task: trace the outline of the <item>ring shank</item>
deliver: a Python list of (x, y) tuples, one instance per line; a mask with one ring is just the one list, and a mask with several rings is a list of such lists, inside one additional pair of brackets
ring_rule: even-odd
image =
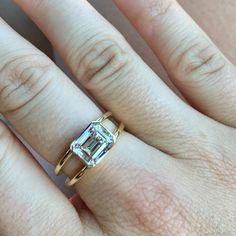
[(80, 180), (80, 179), (84, 174), (87, 169), (87, 166), (85, 166), (71, 179), (67, 178), (65, 184), (70, 187), (74, 185), (74, 184)]
[(67, 161), (69, 160), (73, 153), (72, 152), (70, 149), (68, 149), (65, 155), (61, 158), (54, 171), (55, 173), (55, 175), (59, 175), (61, 172)]
[[(59, 161), (55, 169), (55, 174), (58, 175), (60, 174), (63, 168), (69, 160), (72, 155), (74, 154), (72, 150), (69, 148), (65, 154)], [(84, 165), (84, 166), (79, 172), (75, 174), (75, 176), (70, 179), (71, 178), (67, 178), (66, 183), (67, 186), (72, 186), (77, 183), (84, 174), (88, 168), (88, 166)], [(114, 144), (125, 127), (123, 123), (120, 123), (113, 135), (114, 137)], [(110, 118), (111, 116), (112, 118), (112, 113), (110, 112), (106, 112), (102, 117), (96, 120), (98, 122), (102, 124), (105, 120)]]

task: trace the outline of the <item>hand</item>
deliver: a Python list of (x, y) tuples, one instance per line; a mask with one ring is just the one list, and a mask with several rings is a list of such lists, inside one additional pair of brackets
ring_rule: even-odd
[[(102, 163), (97, 167), (88, 171), (75, 186), (78, 194), (70, 201), (56, 188), (19, 141), (5, 126), (1, 123), (0, 156), (0, 211), (0, 232), (2, 236), (27, 235), (113, 235), (164, 235), (234, 235), (236, 231), (236, 167), (236, 139), (235, 126), (236, 108), (235, 104), (236, 74), (235, 67), (224, 56), (175, 1), (114, 0), (117, 4), (147, 41), (162, 63), (175, 84), (189, 101), (190, 106), (177, 97), (137, 55), (118, 32), (110, 25), (85, 1), (61, 1), (18, 0), (16, 1), (38, 25), (60, 53), (80, 84), (95, 98), (96, 104), (76, 86), (42, 53), (18, 35), (1, 19), (0, 26), (0, 111), (11, 123), (18, 133), (48, 161), (56, 165), (72, 140), (93, 120), (99, 117), (102, 113), (97, 104), (106, 110), (111, 110), (116, 118), (126, 124), (127, 131), (123, 132), (117, 143)], [(82, 166), (78, 159), (71, 159), (64, 169), (65, 174), (70, 177)]]

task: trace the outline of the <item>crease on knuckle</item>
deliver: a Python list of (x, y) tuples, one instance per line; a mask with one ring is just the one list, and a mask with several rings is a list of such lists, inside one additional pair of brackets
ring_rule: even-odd
[(187, 37), (182, 40), (180, 45), (178, 45), (170, 55), (170, 59), (168, 63), (170, 66), (172, 74), (174, 70), (180, 76), (176, 76), (181, 79), (185, 81), (184, 82), (193, 80), (195, 82), (208, 79), (211, 84), (215, 82), (217, 77), (220, 77), (227, 72), (227, 63), (225, 59), (217, 49), (211, 43), (207, 41), (201, 42), (197, 39), (193, 39), (191, 43)]
[(32, 54), (28, 54), (22, 56), (16, 57), (6, 61), (0, 69), (0, 97), (2, 101), (0, 108), (3, 113), (8, 114), (16, 113), (26, 107), (30, 104), (32, 104), (36, 97), (40, 97), (49, 85), (51, 81), (47, 74), (52, 67), (52, 63), (45, 60), (42, 55)]
[(75, 73), (79, 80), (83, 85), (86, 88), (90, 90), (99, 89), (99, 90), (104, 89), (112, 84), (124, 75), (124, 73), (127, 73), (130, 63), (130, 57), (128, 53), (114, 40), (110, 39), (102, 39), (95, 42), (89, 43), (85, 46), (81, 56), (75, 58), (79, 58), (79, 62), (76, 67), (76, 71)]

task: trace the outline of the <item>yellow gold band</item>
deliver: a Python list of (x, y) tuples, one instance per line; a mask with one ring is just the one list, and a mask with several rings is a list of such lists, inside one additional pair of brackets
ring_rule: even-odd
[[(113, 134), (105, 128), (102, 124), (105, 120), (113, 116), (111, 112), (107, 112), (100, 118), (95, 121), (95, 123), (101, 127), (108, 135), (112, 135), (113, 146), (115, 144), (117, 139), (121, 133), (124, 129), (124, 124), (122, 123), (121, 122)], [(70, 147), (65, 154), (59, 161), (55, 169), (55, 174), (58, 175), (60, 174), (63, 168), (66, 164), (72, 155), (77, 153), (74, 153), (73, 148)], [(66, 183), (67, 186), (72, 186), (78, 182), (78, 181), (84, 174), (88, 168), (91, 168), (91, 166), (89, 166), (85, 164), (83, 168), (73, 177), (71, 179), (67, 178)], [(91, 141), (95, 142), (93, 137), (91, 134), (90, 141)], [(80, 148), (83, 150), (85, 149), (80, 144), (79, 147)], [(89, 133), (87, 132), (88, 127), (81, 135), (85, 132)], [(104, 158), (102, 157), (107, 153), (103, 152), (105, 153), (104, 155), (100, 157), (100, 159)], [(95, 163), (92, 167), (95, 167), (97, 163)], [(108, 152), (111, 147), (108, 147), (110, 148), (105, 151)], [(79, 158), (81, 159), (80, 155)], [(93, 124), (93, 123), (94, 122), (90, 123)], [(78, 140), (80, 138), (79, 136)]]

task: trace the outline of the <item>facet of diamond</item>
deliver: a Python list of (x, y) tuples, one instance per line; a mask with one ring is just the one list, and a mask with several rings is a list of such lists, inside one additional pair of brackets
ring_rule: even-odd
[(99, 122), (94, 121), (87, 127), (77, 139), (73, 141), (70, 147), (71, 151), (79, 157), (84, 163), (88, 168), (95, 167), (104, 157), (112, 147), (114, 144), (114, 135), (108, 130)]

